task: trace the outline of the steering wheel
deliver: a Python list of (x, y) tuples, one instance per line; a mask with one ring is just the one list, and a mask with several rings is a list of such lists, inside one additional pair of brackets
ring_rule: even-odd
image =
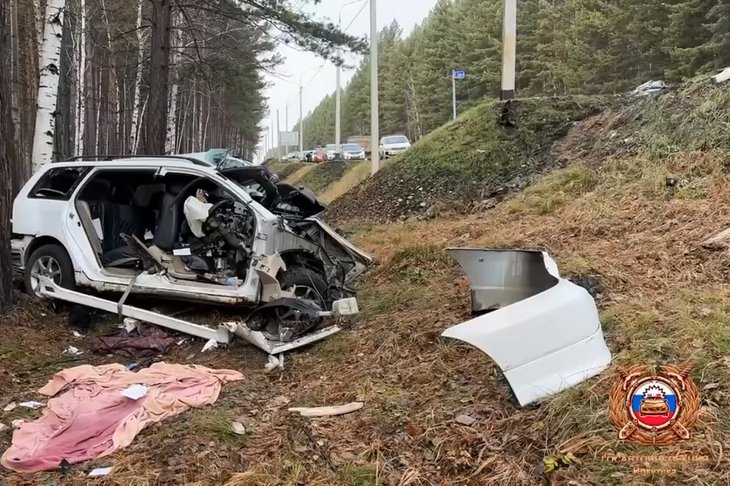
[(214, 215), (218, 211), (225, 206), (234, 204), (234, 201), (230, 199), (225, 199), (225, 198), (213, 205), (210, 209), (208, 213), (209, 214), (209, 218)]
[(56, 195), (61, 197), (65, 197), (66, 193), (62, 191), (50, 188), (41, 188), (36, 191), (34, 195), (36, 196), (43, 195), (40, 193), (48, 193), (51, 195)]

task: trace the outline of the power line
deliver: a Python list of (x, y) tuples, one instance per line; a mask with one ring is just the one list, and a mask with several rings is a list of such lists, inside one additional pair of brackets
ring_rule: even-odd
[[(360, 9), (347, 26), (342, 32), (347, 32), (349, 29), (359, 17), (362, 13), (369, 2), (364, 2)], [(308, 87), (313, 81), (323, 68), (327, 61), (325, 60), (319, 67), (319, 68), (305, 86)]]

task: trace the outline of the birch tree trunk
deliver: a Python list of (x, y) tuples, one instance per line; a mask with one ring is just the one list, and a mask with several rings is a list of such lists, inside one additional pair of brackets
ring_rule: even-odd
[(33, 143), (32, 163), (34, 172), (44, 164), (52, 162), (53, 156), (54, 126), (54, 114), (56, 107), (57, 95), (59, 80), (61, 43), (65, 0), (48, 0), (46, 10), (43, 40), (40, 50), (40, 60), (39, 64), (40, 76), (38, 95), (38, 106)]
[(174, 51), (170, 77), (170, 84), (171, 82), (166, 130), (165, 153), (170, 154), (174, 153), (176, 148), (176, 118), (179, 87), (178, 72), (178, 67), (181, 61), (182, 35), (180, 28), (180, 14), (179, 12), (172, 18), (172, 28), (175, 29), (173, 47)]
[(81, 26), (78, 36), (79, 41), (77, 47), (78, 57), (79, 61), (77, 67), (77, 104), (76, 127), (76, 140), (75, 147), (77, 156), (84, 155), (84, 139), (86, 111), (86, 98), (85, 93), (87, 64), (86, 49), (86, 0), (80, 0), (79, 15), (81, 21), (76, 24)]
[(143, 4), (143, 0), (139, 0), (137, 14), (136, 30), (137, 34), (137, 59), (135, 87), (131, 125), (131, 139), (129, 145), (132, 155), (136, 154), (138, 147), (141, 94), (142, 75), (143, 73), (142, 65), (144, 53), (144, 42), (141, 30)]

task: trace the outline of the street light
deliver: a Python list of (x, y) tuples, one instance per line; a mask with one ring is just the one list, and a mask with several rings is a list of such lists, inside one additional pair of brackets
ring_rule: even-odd
[(378, 89), (378, 44), (377, 13), (376, 0), (370, 0), (371, 45), (371, 142), (371, 157), (372, 165), (371, 172), (373, 175), (380, 169), (379, 138), (379, 102), (378, 98), (379, 94)]
[[(336, 125), (335, 130), (335, 143), (337, 146), (337, 151), (341, 152), (340, 148), (341, 140), (341, 64), (336, 65), (336, 108), (335, 121)], [(342, 11), (348, 6), (363, 2), (364, 0), (357, 0), (346, 3), (340, 7), (338, 18), (338, 26), (341, 31), (342, 28)], [(337, 57), (341, 59), (341, 51), (338, 47)]]

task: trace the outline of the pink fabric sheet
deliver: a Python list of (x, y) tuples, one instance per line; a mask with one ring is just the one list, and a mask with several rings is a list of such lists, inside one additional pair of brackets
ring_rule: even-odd
[[(108, 455), (130, 444), (138, 433), (147, 426), (183, 412), (192, 407), (196, 408), (211, 404), (217, 400), (223, 384), (244, 379), (243, 374), (229, 370), (213, 370), (201, 366), (157, 363), (136, 373), (119, 364), (114, 364), (96, 367), (85, 365), (61, 371), (45, 386), (39, 390), (41, 394), (52, 397), (39, 420), (24, 424), (14, 432), (11, 445), (0, 460), (4, 467), (19, 472), (33, 472), (56, 469), (64, 458), (72, 464)], [(137, 383), (149, 387), (147, 395), (136, 401), (122, 396), (121, 391)]]

